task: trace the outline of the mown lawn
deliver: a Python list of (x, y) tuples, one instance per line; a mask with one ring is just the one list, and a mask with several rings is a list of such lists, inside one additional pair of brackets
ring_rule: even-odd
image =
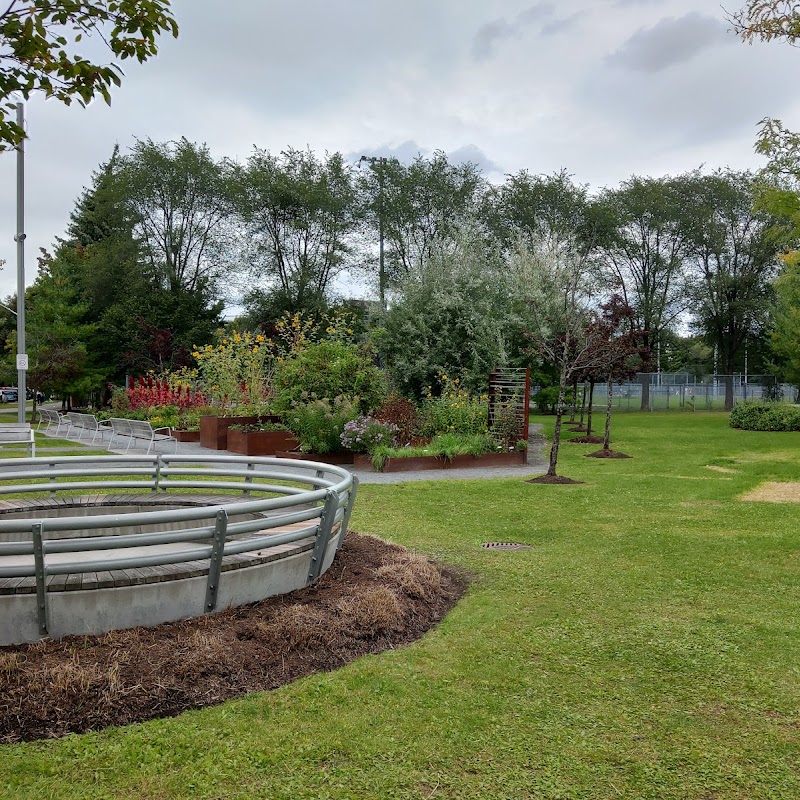
[[(475, 576), (468, 595), (438, 628), (412, 647), (364, 659), (334, 673), (314, 676), (287, 687), (171, 719), (43, 743), (0, 747), (0, 798), (570, 798), (798, 798), (800, 788), (800, 505), (741, 502), (737, 496), (765, 480), (800, 480), (800, 434), (749, 433), (728, 429), (725, 414), (622, 414), (615, 419), (613, 448), (635, 456), (630, 460), (583, 459), (593, 446), (563, 445), (562, 473), (587, 482), (572, 486), (536, 486), (517, 480), (423, 482), (362, 486), (351, 526), (459, 565)], [(532, 544), (528, 552), (487, 552), (479, 544), (502, 539)]]

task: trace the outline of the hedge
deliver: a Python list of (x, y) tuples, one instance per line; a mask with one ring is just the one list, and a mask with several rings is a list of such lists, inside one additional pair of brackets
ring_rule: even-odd
[(730, 417), (730, 427), (746, 430), (761, 431), (800, 431), (800, 407), (761, 401), (752, 401), (737, 404), (732, 411)]

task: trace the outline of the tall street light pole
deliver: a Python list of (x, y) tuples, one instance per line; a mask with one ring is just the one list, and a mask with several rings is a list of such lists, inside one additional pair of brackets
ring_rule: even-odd
[[(384, 169), (388, 160), (384, 157), (373, 157), (361, 156), (359, 163), (366, 161), (377, 174), (378, 178), (378, 207), (377, 212), (379, 228), (379, 298), (382, 309), (386, 311), (386, 286), (384, 252), (384, 187), (385, 173)], [(375, 165), (379, 165), (377, 169)]]
[[(25, 285), (24, 262), (24, 243), (26, 236), (24, 229), (24, 137), (17, 147), (17, 231), (15, 238), (17, 246), (17, 363), (18, 379), (17, 383), (18, 397), (18, 423), (25, 423), (26, 397), (26, 371), (28, 367), (26, 350), (25, 333)], [(18, 102), (16, 108), (16, 121), (19, 128), (24, 128), (24, 103)]]

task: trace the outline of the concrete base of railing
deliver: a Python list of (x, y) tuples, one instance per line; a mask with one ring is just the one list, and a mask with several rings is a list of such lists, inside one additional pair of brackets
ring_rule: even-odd
[[(87, 589), (48, 589), (48, 633), (51, 638), (102, 633), (117, 629), (155, 625), (203, 615), (208, 571), (190, 562), (189, 565), (174, 565), (176, 572), (168, 579), (157, 580), (150, 574), (128, 576), (127, 581), (142, 581), (125, 585), (125, 576), (116, 577), (119, 585), (96, 584)], [(247, 566), (244, 560), (240, 566), (223, 567), (223, 577), (220, 583), (216, 611), (257, 601), (296, 590), (307, 585), (313, 539), (273, 549), (262, 563)], [(37, 624), (37, 594), (33, 592), (0, 595), (0, 643), (13, 644), (38, 641), (41, 637)], [(337, 536), (333, 536), (325, 551), (322, 572), (328, 569), (335, 557)]]
[(255, 457), (158, 455), (148, 456), (22, 458), (0, 467), (0, 495), (26, 499), (0, 500), (0, 646), (35, 641), (45, 637), (98, 634), (117, 629), (160, 624), (215, 612), (312, 585), (329, 568), (344, 537), (355, 497), (358, 480), (343, 468), (314, 462)]

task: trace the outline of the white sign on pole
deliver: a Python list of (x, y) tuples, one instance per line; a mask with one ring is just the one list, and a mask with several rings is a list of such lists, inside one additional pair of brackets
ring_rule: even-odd
[(16, 359), (16, 364), (17, 370), (27, 371), (29, 367), (28, 354), (17, 354)]

